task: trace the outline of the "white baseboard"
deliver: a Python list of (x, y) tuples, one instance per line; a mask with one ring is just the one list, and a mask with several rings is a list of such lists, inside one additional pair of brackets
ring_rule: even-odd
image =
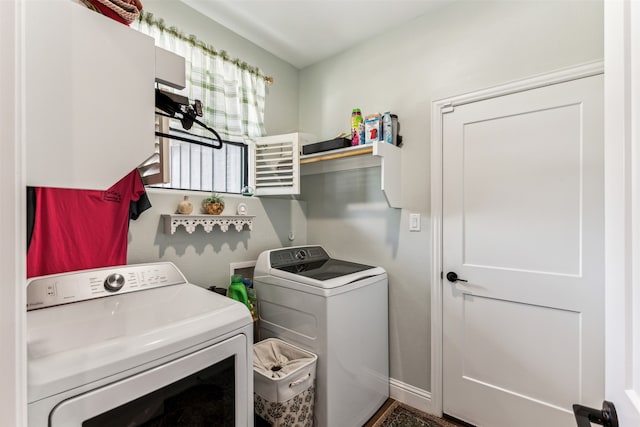
[(432, 406), (431, 393), (411, 385), (392, 378), (390, 378), (390, 397), (402, 403), (427, 413), (435, 414), (434, 408)]

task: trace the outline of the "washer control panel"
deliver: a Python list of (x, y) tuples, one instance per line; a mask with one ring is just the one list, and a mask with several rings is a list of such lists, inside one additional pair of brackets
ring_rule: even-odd
[(319, 246), (307, 246), (303, 247), (297, 247), (271, 251), (270, 258), (271, 267), (278, 268), (305, 263), (326, 261), (331, 258), (329, 256), (323, 248)]
[(187, 284), (186, 279), (172, 262), (128, 265), (58, 274), (33, 278), (27, 284), (27, 311), (103, 297), (159, 287), (172, 285)]

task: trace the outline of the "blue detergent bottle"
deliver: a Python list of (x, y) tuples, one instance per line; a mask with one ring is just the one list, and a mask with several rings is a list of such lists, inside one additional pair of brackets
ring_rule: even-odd
[(229, 286), (227, 290), (227, 296), (244, 304), (250, 310), (246, 288), (241, 275), (233, 275)]

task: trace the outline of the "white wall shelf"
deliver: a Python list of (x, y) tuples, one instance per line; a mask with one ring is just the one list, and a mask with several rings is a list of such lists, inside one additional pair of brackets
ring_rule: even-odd
[(381, 166), (381, 188), (390, 207), (402, 208), (401, 175), (401, 153), (400, 148), (383, 142), (376, 142), (371, 144), (357, 146), (300, 156), (301, 175), (309, 175), (361, 168)]
[(179, 226), (183, 226), (189, 234), (193, 233), (198, 225), (202, 226), (205, 232), (209, 233), (217, 225), (223, 233), (227, 231), (231, 225), (239, 232), (243, 230), (246, 225), (250, 231), (253, 229), (253, 221), (256, 216), (244, 215), (235, 215), (231, 216), (219, 215), (193, 215), (171, 214), (163, 214), (162, 217), (164, 224), (164, 232), (167, 234), (174, 234)]

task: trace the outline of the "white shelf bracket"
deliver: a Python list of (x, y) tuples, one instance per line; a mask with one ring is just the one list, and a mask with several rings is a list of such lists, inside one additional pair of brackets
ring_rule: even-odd
[(400, 148), (390, 144), (382, 142), (377, 142), (373, 144), (373, 156), (381, 157), (381, 188), (390, 207), (397, 208), (402, 208), (402, 195), (401, 174), (402, 170), (401, 163), (401, 153)]

